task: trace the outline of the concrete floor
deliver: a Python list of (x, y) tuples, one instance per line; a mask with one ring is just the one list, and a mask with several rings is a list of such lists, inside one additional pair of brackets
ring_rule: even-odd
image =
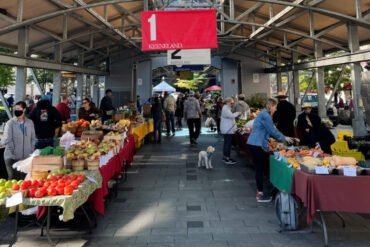
[[(128, 180), (120, 185), (118, 198), (106, 206), (106, 216), (98, 216), (98, 225), (91, 236), (74, 224), (80, 223), (76, 221), (68, 225), (78, 230), (59, 229), (50, 231), (57, 246), (126, 246), (165, 247), (170, 246), (211, 247), (272, 246), (276, 247), (283, 246), (323, 246), (322, 230), (315, 225), (313, 233), (309, 233), (309, 228), (305, 223), (305, 214), (302, 217), (300, 230), (293, 232), (280, 233), (274, 209), (273, 203), (263, 204), (257, 203), (255, 197), (255, 187), (253, 167), (244, 155), (233, 152), (233, 156), (240, 162), (236, 165), (226, 166), (221, 162), (223, 142), (221, 138), (209, 133), (203, 128), (198, 147), (190, 147), (186, 131), (178, 132), (176, 137), (163, 137), (162, 145), (147, 144), (139, 150), (128, 175)], [(370, 215), (344, 214), (347, 227), (342, 229), (339, 219), (332, 213), (326, 213), (329, 232), (329, 246), (370, 246)], [(16, 246), (48, 246), (47, 240), (39, 235), (39, 230), (34, 227), (26, 231), (21, 231)], [(213, 158), (214, 171), (207, 171), (196, 167), (198, 151), (205, 150), (208, 145), (214, 145), (217, 151)], [(10, 217), (0, 227), (0, 244), (7, 244), (15, 220)]]

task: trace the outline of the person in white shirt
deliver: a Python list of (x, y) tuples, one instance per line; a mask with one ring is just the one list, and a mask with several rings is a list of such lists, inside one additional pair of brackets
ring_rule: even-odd
[(223, 162), (226, 164), (235, 164), (236, 162), (235, 160), (231, 159), (230, 155), (231, 151), (232, 139), (233, 135), (236, 131), (237, 127), (236, 125), (235, 118), (241, 115), (241, 112), (237, 112), (233, 113), (232, 112), (231, 110), (234, 103), (233, 99), (229, 97), (225, 99), (223, 109), (222, 107), (221, 120), (220, 128), (221, 130), (221, 135), (222, 133), (224, 137), (223, 158)]

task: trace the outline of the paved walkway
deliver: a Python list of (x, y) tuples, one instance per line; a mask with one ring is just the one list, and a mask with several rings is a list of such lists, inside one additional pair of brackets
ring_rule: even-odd
[[(93, 235), (88, 235), (83, 231), (53, 230), (52, 233), (59, 246), (88, 246), (163, 247), (172, 246), (211, 247), (272, 246), (276, 247), (285, 246), (323, 246), (322, 230), (318, 227), (314, 227), (314, 233), (309, 233), (309, 228), (305, 225), (303, 217), (301, 230), (294, 232), (280, 233), (272, 203), (266, 204), (257, 203), (255, 197), (255, 186), (253, 169), (247, 158), (241, 154), (232, 153), (240, 164), (226, 167), (221, 161), (223, 140), (204, 130), (197, 147), (190, 147), (185, 132), (181, 132), (175, 137), (163, 138), (162, 145), (147, 144), (138, 151), (127, 181), (121, 184), (118, 198), (108, 205), (105, 217), (99, 217), (98, 227), (94, 231)], [(370, 246), (370, 215), (344, 214), (347, 226), (344, 230), (335, 214), (327, 213), (330, 246)], [(39, 230), (32, 229), (20, 232), (16, 246), (48, 246), (46, 239), (39, 237)], [(196, 167), (198, 151), (205, 150), (208, 145), (214, 145), (217, 151), (213, 158), (214, 171), (207, 171)], [(10, 218), (0, 228), (0, 237), (6, 238), (14, 219)], [(72, 227), (79, 222), (73, 221)]]

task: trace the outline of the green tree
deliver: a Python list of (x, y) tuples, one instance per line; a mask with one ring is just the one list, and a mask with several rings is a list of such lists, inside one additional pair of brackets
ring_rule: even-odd
[[(49, 70), (41, 69), (35, 69), (35, 68), (33, 69), (37, 79), (41, 87), (45, 89), (46, 84), (48, 83), (52, 83), (53, 81), (53, 71)], [(34, 81), (32, 74), (29, 74), (27, 78), (27, 83)]]
[[(0, 65), (0, 87), (1, 87), (5, 88), (9, 86), (14, 85), (15, 76), (14, 73), (14, 69), (12, 66), (4, 65)], [(7, 53), (13, 53), (12, 49), (0, 48), (0, 52)]]
[(207, 79), (207, 74), (203, 73), (194, 73), (193, 75), (193, 79), (191, 80), (187, 80), (177, 79), (177, 82), (174, 83), (174, 85), (180, 88), (184, 88), (186, 89), (200, 91), (204, 89), (208, 86), (209, 79)]

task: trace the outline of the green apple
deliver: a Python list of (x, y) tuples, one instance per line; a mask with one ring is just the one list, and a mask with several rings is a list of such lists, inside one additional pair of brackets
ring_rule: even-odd
[(5, 187), (8, 188), (12, 188), (13, 185), (11, 181), (8, 181), (5, 183)]
[(0, 195), (0, 199), (6, 198), (7, 197), (7, 193), (5, 192), (1, 192)]
[(0, 194), (2, 192), (6, 192), (6, 187), (4, 186), (0, 186)]
[(20, 186), (21, 186), (21, 185), (24, 180), (19, 180), (17, 184)]
[(1, 180), (0, 178), (0, 186), (1, 186), (5, 185), (6, 181), (6, 180), (2, 178)]
[(14, 185), (18, 183), (19, 182), (15, 179), (14, 179), (12, 180), (11, 181), (13, 185)]

